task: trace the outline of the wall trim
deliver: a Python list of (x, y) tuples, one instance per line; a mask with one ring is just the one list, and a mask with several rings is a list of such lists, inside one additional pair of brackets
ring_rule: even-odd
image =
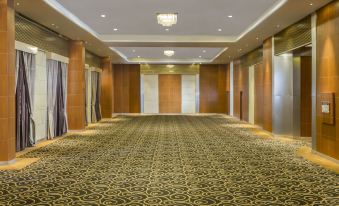
[(62, 62), (68, 64), (69, 62), (69, 58), (67, 57), (65, 57), (61, 55), (51, 52), (47, 52), (46, 55), (47, 59), (50, 59)]
[(36, 47), (32, 45), (24, 43), (19, 41), (15, 41), (15, 49), (18, 50), (29, 53), (33, 54), (37, 54), (38, 52), (38, 47)]

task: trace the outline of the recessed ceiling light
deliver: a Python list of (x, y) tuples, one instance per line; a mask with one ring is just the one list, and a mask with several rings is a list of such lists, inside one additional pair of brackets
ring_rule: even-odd
[(278, 28), (281, 26), (278, 24), (277, 27)]
[(106, 18), (106, 15), (104, 14), (99, 15), (103, 18)]
[(134, 53), (137, 51), (134, 49), (131, 51)]
[(166, 27), (171, 27), (173, 25), (177, 24), (177, 15), (179, 14), (175, 13), (159, 13), (157, 14), (157, 18), (158, 24), (159, 24)]
[(256, 37), (256, 40), (259, 40), (259, 37)]
[(313, 6), (313, 3), (308, 4), (311, 6)]
[(50, 25), (55, 26), (55, 24), (53, 23)]
[(140, 56), (136, 56), (139, 58), (140, 58)]
[(15, 4), (18, 6), (21, 4), (19, 2)]
[(203, 53), (206, 53), (206, 50), (203, 50)]
[(112, 30), (117, 31), (118, 31), (118, 28), (115, 28)]
[(164, 29), (167, 31), (169, 31), (169, 28)]
[(170, 57), (174, 55), (175, 53), (175, 51), (171, 50), (165, 50), (164, 53), (165, 56)]
[(223, 30), (220, 28), (217, 30), (220, 32)]
[(230, 15), (229, 14), (228, 18), (232, 18), (234, 16)]

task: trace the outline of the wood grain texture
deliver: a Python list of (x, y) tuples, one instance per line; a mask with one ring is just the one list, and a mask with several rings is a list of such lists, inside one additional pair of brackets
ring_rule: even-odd
[(117, 65), (113, 65), (113, 95), (114, 93), (113, 101), (113, 113), (141, 113), (140, 92), (140, 65), (115, 64)]
[(227, 65), (201, 65), (200, 70), (199, 84), (200, 90), (200, 113), (227, 113), (226, 94), (226, 75)]
[(229, 115), (230, 115), (230, 79), (231, 81), (230, 76), (231, 78), (230, 69), (230, 64), (227, 64), (226, 67), (226, 114)]
[(113, 110), (112, 112), (113, 105), (112, 107), (113, 101), (113, 79), (112, 62), (109, 56), (101, 59), (102, 76), (101, 95), (101, 103), (102, 117), (105, 118), (111, 118), (112, 116)]
[(15, 159), (15, 49), (15, 37), (14, 24), (15, 26), (14, 17), (14, 0), (0, 0), (0, 162), (6, 162)]
[(162, 113), (181, 113), (182, 95), (181, 96), (182, 91), (181, 86), (182, 86), (181, 75), (179, 74), (160, 74), (159, 77), (159, 112)]
[(240, 60), (234, 62), (234, 116), (237, 117), (242, 120), (249, 121), (248, 117), (248, 106), (249, 96), (248, 92), (249, 88), (249, 71), (248, 67), (246, 67), (242, 68)]
[(267, 131), (272, 132), (272, 100), (272, 89), (273, 85), (272, 82), (273, 60), (273, 51), (272, 38), (268, 38), (270, 39), (265, 40), (263, 44), (263, 111), (262, 109), (263, 115), (263, 129)]
[(308, 56), (303, 56), (301, 57), (300, 58), (301, 62), (300, 60), (301, 66), (300, 64), (301, 73), (300, 78), (301, 76), (300, 89), (301, 89), (300, 94), (301, 92), (300, 101), (300, 113), (301, 111), (300, 120), (300, 135), (303, 137), (311, 137), (312, 135), (312, 57)]
[[(339, 159), (339, 125), (338, 127), (339, 116), (338, 112), (339, 106), (339, 66), (338, 62), (339, 52), (339, 0), (335, 0), (317, 12), (317, 85), (317, 115), (316, 119), (317, 123), (317, 133), (316, 150), (336, 159)], [(335, 93), (335, 125), (322, 124), (322, 119), (321, 106), (320, 102), (322, 93)]]
[(254, 111), (255, 109), (254, 116), (254, 123), (259, 126), (263, 128), (264, 124), (264, 109), (265, 111), (264, 104), (264, 85), (265, 87), (264, 80), (264, 70), (263, 63), (260, 63), (254, 66), (254, 75), (255, 81), (254, 85), (255, 89), (254, 102)]
[(85, 70), (85, 51), (84, 42), (80, 41), (70, 41), (69, 61), (68, 70), (67, 98), (67, 108), (68, 128), (71, 130), (84, 130), (86, 122), (85, 121)]

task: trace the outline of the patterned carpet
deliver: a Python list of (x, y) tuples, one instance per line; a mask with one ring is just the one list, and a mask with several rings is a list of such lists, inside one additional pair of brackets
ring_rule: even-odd
[(100, 123), (80, 135), (72, 135), (47, 146), (24, 155), (25, 158), (39, 157), (39, 161), (20, 171), (0, 171), (0, 205), (136, 205), (171, 205), (175, 206), (194, 205), (198, 206), (207, 205), (282, 205), (323, 205), (330, 206), (339, 205), (339, 175), (312, 164), (295, 155), (297, 149), (303, 143), (285, 143), (280, 141), (258, 137), (248, 127), (244, 129), (238, 121), (217, 115), (212, 116), (120, 116), (114, 119)]

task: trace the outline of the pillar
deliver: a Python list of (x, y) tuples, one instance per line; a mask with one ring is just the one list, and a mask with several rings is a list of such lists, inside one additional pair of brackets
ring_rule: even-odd
[(67, 106), (68, 128), (70, 130), (81, 130), (85, 129), (85, 117), (86, 119), (85, 112), (85, 51), (84, 42), (80, 41), (70, 41), (69, 60), (68, 74), (67, 97)]
[(102, 75), (101, 95), (101, 103), (102, 117), (105, 118), (110, 118), (112, 117), (113, 109), (113, 75), (112, 62), (110, 57), (105, 57), (107, 58), (102, 58), (101, 62), (102, 70), (103, 70)]
[(14, 5), (13, 0), (0, 0), (0, 165), (8, 164), (15, 161), (15, 25), (15, 18)]

